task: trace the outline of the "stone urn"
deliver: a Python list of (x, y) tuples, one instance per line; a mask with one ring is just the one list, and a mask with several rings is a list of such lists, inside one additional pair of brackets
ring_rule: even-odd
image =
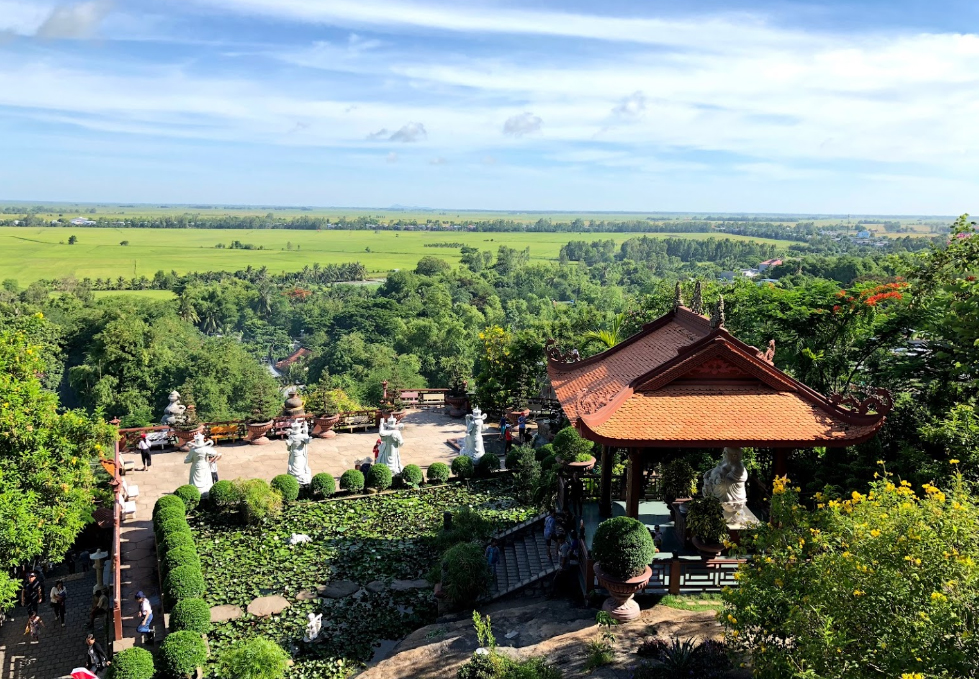
[(266, 422), (246, 422), (247, 433), (245, 438), (250, 444), (257, 445), (264, 445), (270, 443), (267, 434), (273, 426), (274, 420), (270, 420)]
[(404, 418), (408, 411), (404, 409), (397, 409), (389, 405), (382, 405), (378, 411), (376, 419), (376, 426), (379, 426), (381, 422), (393, 416), (398, 423)]
[(593, 469), (596, 463), (596, 458), (590, 455), (589, 460), (580, 462), (568, 462), (559, 457), (555, 460), (566, 469), (572, 472), (584, 473)]
[(644, 589), (652, 574), (651, 568), (647, 566), (642, 574), (633, 578), (625, 579), (616, 578), (602, 571), (600, 563), (596, 563), (594, 567), (595, 574), (600, 584), (609, 592), (610, 596), (604, 603), (602, 608), (614, 619), (621, 623), (628, 622), (640, 617), (640, 608), (633, 598), (636, 593)]
[(185, 452), (189, 451), (189, 445), (198, 433), (203, 433), (204, 427), (203, 423), (197, 425), (194, 429), (184, 429), (174, 427), (172, 431), (178, 442), (178, 450)]
[(328, 439), (336, 437), (336, 432), (332, 429), (340, 422), (340, 414), (314, 416), (314, 429), (311, 435), (321, 438)]
[(460, 418), (464, 417), (468, 408), (468, 395), (464, 393), (462, 394), (447, 394), (444, 398), (448, 410), (447, 415), (453, 418)]
[(290, 390), (287, 398), (284, 404), (283, 411), (283, 416), (294, 419), (305, 416), (302, 397), (301, 399), (295, 390)]
[(690, 539), (693, 546), (699, 553), (702, 560), (707, 561), (717, 558), (725, 549), (724, 545), (717, 543), (705, 542), (695, 535)]

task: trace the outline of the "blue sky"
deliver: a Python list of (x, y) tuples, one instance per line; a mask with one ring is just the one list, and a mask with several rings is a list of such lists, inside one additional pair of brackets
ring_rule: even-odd
[(979, 3), (962, 1), (866, 0), (859, 2), (671, 2), (626, 0), (543, 2), (388, 0), (99, 0), (58, 4), (41, 0), (0, 0), (0, 199), (385, 207), (392, 204), (475, 209), (726, 211), (891, 214), (956, 214), (975, 209), (979, 166)]

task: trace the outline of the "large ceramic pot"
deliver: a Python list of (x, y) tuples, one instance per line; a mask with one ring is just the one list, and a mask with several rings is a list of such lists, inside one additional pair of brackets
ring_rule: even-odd
[(604, 603), (602, 608), (614, 619), (619, 622), (627, 622), (638, 618), (640, 614), (640, 608), (633, 598), (634, 594), (644, 589), (652, 574), (651, 568), (647, 566), (641, 575), (628, 579), (619, 579), (608, 574), (603, 571), (600, 563), (596, 563), (594, 567), (595, 574), (600, 584), (609, 592), (610, 596)]
[(253, 445), (264, 445), (271, 442), (266, 435), (272, 428), (274, 420), (270, 420), (262, 423), (246, 423), (247, 431), (246, 440)]
[(705, 542), (696, 536), (693, 536), (691, 540), (694, 547), (700, 554), (702, 560), (707, 561), (718, 557), (725, 549), (724, 544)]
[(565, 462), (559, 456), (556, 459), (558, 463), (571, 472), (585, 473), (595, 467), (596, 462), (596, 458), (590, 457), (588, 461), (578, 462)]
[(193, 430), (183, 430), (175, 428), (174, 427), (173, 432), (178, 441), (178, 450), (186, 452), (189, 450), (189, 445), (196, 435), (203, 432), (204, 428), (203, 423)]
[(507, 419), (511, 425), (517, 426), (520, 415), (522, 415), (526, 418), (529, 418), (530, 414), (530, 409), (523, 409), (521, 410), (514, 410), (507, 413)]
[(468, 396), (464, 394), (462, 395), (446, 395), (444, 399), (448, 409), (448, 416), (455, 418), (462, 418), (466, 413), (468, 402)]
[(378, 425), (381, 420), (386, 420), (392, 416), (395, 418), (396, 422), (400, 422), (404, 418), (408, 411), (403, 409), (399, 410), (395, 410), (388, 408), (380, 408), (378, 415), (379, 418)]
[(314, 428), (312, 434), (314, 436), (327, 439), (336, 437), (336, 433), (333, 429), (339, 422), (340, 418), (339, 413), (335, 415), (314, 416)]

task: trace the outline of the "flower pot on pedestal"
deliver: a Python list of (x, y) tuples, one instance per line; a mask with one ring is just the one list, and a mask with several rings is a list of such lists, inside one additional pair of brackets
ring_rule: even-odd
[(264, 445), (271, 442), (266, 435), (271, 429), (273, 425), (273, 419), (266, 422), (246, 423), (247, 433), (245, 438), (250, 444), (257, 445)]
[(327, 439), (336, 437), (336, 433), (332, 428), (339, 423), (340, 417), (338, 413), (334, 415), (325, 415), (313, 417), (315, 426), (312, 435), (321, 438)]
[(612, 618), (619, 622), (627, 622), (638, 618), (640, 614), (640, 608), (633, 598), (635, 594), (645, 588), (652, 574), (651, 568), (647, 566), (644, 572), (638, 576), (628, 579), (621, 579), (611, 576), (603, 571), (600, 563), (596, 563), (594, 569), (595, 574), (600, 584), (609, 592), (610, 596), (604, 603), (602, 607)]
[(696, 536), (693, 536), (691, 541), (694, 547), (700, 554), (701, 558), (705, 561), (707, 561), (718, 557), (725, 549), (724, 544), (705, 542)]
[(589, 456), (589, 459), (584, 461), (575, 461), (571, 462), (563, 460), (561, 457), (557, 457), (556, 461), (571, 472), (585, 473), (595, 467), (596, 460), (593, 456)]
[(196, 435), (203, 432), (204, 428), (203, 423), (192, 429), (186, 429), (174, 428), (173, 430), (174, 434), (178, 441), (178, 450), (186, 453), (189, 449), (189, 445)]
[(444, 396), (445, 403), (448, 409), (448, 416), (455, 418), (461, 418), (465, 415), (468, 408), (468, 396), (464, 394), (459, 395), (455, 394)]

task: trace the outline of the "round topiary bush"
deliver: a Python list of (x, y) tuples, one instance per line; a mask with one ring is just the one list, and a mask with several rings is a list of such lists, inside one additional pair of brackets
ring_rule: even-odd
[(313, 476), (311, 480), (311, 487), (314, 497), (327, 498), (334, 494), (336, 490), (336, 485), (334, 477), (331, 474), (323, 472)]
[(194, 676), (198, 668), (202, 667), (207, 660), (208, 654), (207, 647), (201, 635), (195, 632), (185, 630), (172, 633), (166, 636), (160, 647), (159, 658), (161, 668), (167, 677), (174, 679), (184, 679)]
[(339, 482), (340, 489), (355, 492), (363, 490), (365, 482), (364, 476), (360, 471), (354, 470), (347, 470), (342, 475)]
[(469, 457), (463, 456), (458, 456), (452, 460), (451, 466), (451, 470), (453, 474), (461, 479), (468, 479), (473, 477), (475, 471), (473, 462)]
[(201, 569), (201, 562), (197, 550), (192, 547), (182, 546), (166, 551), (162, 556), (161, 563), (164, 576), (175, 568), (182, 566), (192, 566), (198, 569)]
[(222, 480), (214, 484), (209, 492), (209, 500), (212, 506), (220, 510), (226, 510), (238, 507), (242, 499), (242, 494), (237, 486), (229, 480)]
[(393, 480), (393, 476), (391, 470), (386, 464), (380, 463), (373, 464), (367, 474), (365, 481), (365, 485), (369, 488), (373, 488), (379, 490), (384, 490), (391, 487)]
[(186, 532), (180, 531), (167, 534), (158, 537), (158, 544), (163, 552), (168, 552), (175, 549), (183, 547), (188, 547), (196, 551), (196, 545), (192, 536), (189, 531)]
[(290, 657), (279, 645), (268, 639), (257, 637), (247, 641), (239, 642), (221, 654), (219, 661), (219, 676), (224, 677), (233, 677), (237, 679), (282, 679), (287, 669)]
[(427, 478), (430, 483), (443, 483), (448, 480), (451, 475), (451, 470), (447, 464), (440, 462), (435, 462), (428, 467), (427, 474)]
[(549, 470), (557, 465), (557, 460), (556, 456), (552, 454), (544, 459), (540, 462), (542, 471), (546, 471)]
[(416, 487), (422, 484), (424, 477), (421, 469), (418, 465), (410, 464), (403, 468), (401, 475), (402, 480), (407, 486)]
[(246, 524), (253, 525), (261, 523), (268, 519), (276, 517), (281, 513), (283, 502), (282, 494), (263, 479), (251, 479), (243, 481), (236, 480), (235, 484), (241, 494), (242, 498), (240, 505), (242, 516)]
[(159, 540), (175, 533), (185, 533), (190, 535), (190, 529), (184, 517), (178, 519), (172, 518), (167, 520), (159, 524), (156, 529), (156, 534)]
[(154, 514), (153, 519), (154, 530), (158, 532), (161, 525), (165, 522), (171, 520), (179, 520), (186, 523), (186, 518), (184, 510), (182, 506), (178, 507), (174, 506), (167, 506), (162, 508)]
[(557, 433), (553, 442), (553, 447), (555, 454), (565, 462), (585, 461), (587, 457), (591, 457), (594, 443), (582, 437), (574, 427), (568, 426)]
[(174, 491), (174, 495), (182, 500), (188, 513), (196, 509), (201, 499), (201, 493), (197, 487), (189, 484), (186, 484), (179, 487)]
[(555, 454), (553, 444), (548, 443), (542, 446), (535, 451), (535, 457), (538, 462), (541, 462), (547, 458)]
[(203, 595), (205, 586), (201, 570), (190, 565), (184, 565), (173, 569), (167, 575), (163, 584), (167, 607), (172, 609), (178, 601), (190, 598), (199, 598)]
[(492, 473), (499, 470), (500, 466), (499, 458), (494, 454), (485, 454), (476, 462), (475, 475), (481, 478), (487, 478), (492, 475)]
[(656, 552), (655, 546), (647, 528), (638, 520), (624, 516), (605, 520), (596, 529), (593, 539), (591, 555), (600, 565), (603, 571), (616, 578), (628, 579), (641, 575), (650, 564)]
[(462, 542), (448, 549), (442, 557), (442, 590), (451, 605), (457, 608), (468, 607), (474, 604), (477, 598), (487, 591), (492, 576), (480, 545), (470, 542)]
[(175, 632), (183, 630), (188, 630), (204, 635), (208, 634), (211, 628), (210, 615), (210, 607), (202, 598), (187, 598), (177, 602), (170, 613), (170, 632)]
[(153, 516), (155, 518), (158, 512), (167, 507), (175, 507), (186, 513), (184, 502), (175, 495), (164, 495), (159, 498), (154, 505)]
[(153, 679), (156, 672), (153, 655), (148, 651), (139, 647), (134, 647), (122, 651), (114, 656), (107, 675), (107, 679)]
[(294, 477), (288, 474), (281, 474), (274, 477), (270, 484), (272, 488), (278, 491), (282, 495), (284, 502), (292, 502), (299, 498), (300, 486), (298, 480)]

